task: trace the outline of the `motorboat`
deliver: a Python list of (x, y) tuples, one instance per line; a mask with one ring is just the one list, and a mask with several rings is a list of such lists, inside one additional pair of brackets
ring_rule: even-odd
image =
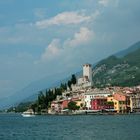
[(22, 113), (21, 115), (24, 117), (34, 117), (35, 115), (34, 111), (32, 109), (28, 109), (28, 110)]

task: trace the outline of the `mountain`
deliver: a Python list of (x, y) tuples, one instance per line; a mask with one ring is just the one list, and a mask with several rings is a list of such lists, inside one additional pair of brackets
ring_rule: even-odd
[[(114, 86), (133, 86), (140, 85), (140, 43), (139, 43), (138, 42), (137, 47), (138, 47), (134, 52), (134, 48), (132, 52), (129, 51), (129, 53), (121, 57), (118, 57), (114, 55), (109, 57), (108, 58), (101, 61), (94, 67), (94, 71), (93, 76), (94, 85), (98, 87), (103, 87), (111, 85)], [(126, 52), (128, 52), (127, 49)], [(129, 50), (131, 50), (130, 48)], [(121, 52), (120, 54), (122, 54)], [(139, 46), (138, 45), (139, 44)]]
[(36, 100), (39, 93), (39, 91), (48, 89), (49, 88), (55, 87), (59, 86), (61, 82), (65, 82), (70, 77), (66, 78), (65, 79), (65, 75), (61, 74), (57, 74), (59, 75), (53, 75), (53, 76), (51, 75), (49, 76), (34, 82), (33, 82), (24, 88), (22, 90), (18, 91), (11, 96), (6, 98), (0, 99), (0, 109), (3, 108), (7, 108), (11, 106), (11, 105), (14, 106), (20, 103), (21, 102), (32, 101)]
[(140, 48), (140, 41), (138, 42), (124, 50), (121, 51), (115, 54), (115, 56), (119, 57), (120, 58), (130, 53), (135, 51)]
[[(140, 74), (140, 68), (139, 64), (140, 58), (139, 53), (140, 55), (140, 42), (137, 42), (137, 43), (131, 46), (127, 49), (117, 53), (95, 64), (93, 64), (94, 73), (93, 74), (93, 79), (95, 86), (100, 87), (102, 87), (108, 85), (112, 85), (131, 86), (135, 85), (140, 84), (140, 78), (139, 80)], [(45, 90), (52, 87), (58, 86), (61, 84), (59, 83), (67, 82), (70, 77), (68, 77), (69, 75), (62, 73), (63, 74), (51, 75), (49, 76), (37, 81), (33, 82), (29, 85), (23, 89), (17, 92), (11, 96), (0, 100), (0, 108), (8, 107), (12, 105), (16, 105), (20, 103), (21, 102), (32, 101), (37, 99), (38, 93), (41, 90)], [(82, 71), (80, 71), (75, 74), (78, 77), (82, 75)]]

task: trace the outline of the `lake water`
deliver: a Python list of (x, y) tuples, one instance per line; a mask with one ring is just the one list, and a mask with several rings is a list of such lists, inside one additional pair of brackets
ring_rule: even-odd
[(0, 114), (0, 140), (140, 140), (140, 115), (88, 115), (66, 116), (38, 116), (30, 118), (25, 118), (23, 117), (19, 114)]

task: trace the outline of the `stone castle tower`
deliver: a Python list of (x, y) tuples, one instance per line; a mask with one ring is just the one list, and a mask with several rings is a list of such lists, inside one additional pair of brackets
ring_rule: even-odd
[(89, 82), (93, 83), (92, 76), (92, 65), (90, 64), (84, 64), (83, 67), (83, 77), (87, 77), (89, 81)]

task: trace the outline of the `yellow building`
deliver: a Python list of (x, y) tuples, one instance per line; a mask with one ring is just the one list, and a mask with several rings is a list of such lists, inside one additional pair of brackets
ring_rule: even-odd
[(118, 114), (119, 106), (119, 102), (116, 100), (115, 100), (113, 96), (109, 96), (108, 98), (107, 96), (107, 102), (113, 102), (114, 104), (114, 109)]
[(108, 96), (107, 98), (107, 102), (113, 102), (114, 99), (113, 96)]
[(107, 98), (108, 103), (109, 102), (113, 102), (114, 104), (114, 110), (118, 113), (124, 113), (129, 111), (130, 109), (130, 102), (129, 97), (125, 95), (120, 93), (117, 93), (112, 96)]
[(129, 96), (122, 93), (116, 93), (113, 95), (114, 101), (114, 108), (117, 112), (118, 113), (123, 113), (130, 112), (130, 97)]
[(81, 107), (79, 108), (82, 109), (83, 109), (84, 105), (84, 101), (79, 99), (80, 100), (75, 101), (77, 106)]

